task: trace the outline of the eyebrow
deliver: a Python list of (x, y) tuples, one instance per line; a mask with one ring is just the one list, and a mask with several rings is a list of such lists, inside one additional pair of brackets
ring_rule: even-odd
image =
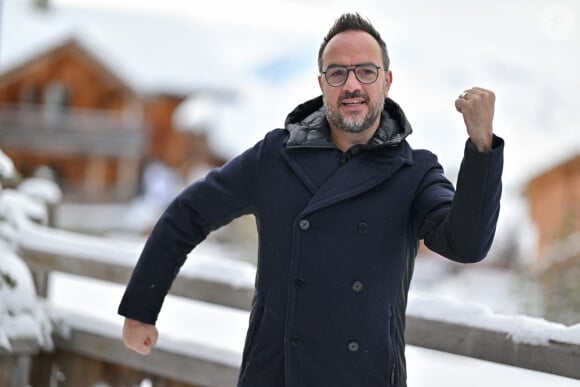
[(363, 63), (358, 63), (353, 65), (349, 65), (333, 63), (329, 64), (326, 68), (326, 69), (334, 67), (351, 67), (363, 65), (371, 65), (379, 67), (382, 67), (372, 62), (365, 62)]

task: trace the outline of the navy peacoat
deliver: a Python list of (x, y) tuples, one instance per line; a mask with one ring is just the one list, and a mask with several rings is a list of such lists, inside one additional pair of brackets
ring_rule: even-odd
[(322, 98), (318, 97), (299, 106), (288, 116), (285, 129), (274, 130), (255, 146), (184, 190), (171, 204), (157, 223), (144, 248), (119, 308), (119, 314), (148, 323), (154, 323), (173, 280), (188, 253), (212, 231), (243, 214), (255, 214), (259, 236), (259, 251), (255, 296), (240, 371), (238, 387), (381, 387), (406, 385), (404, 338), (406, 300), (419, 242), (422, 238), (430, 249), (457, 262), (476, 262), (484, 258), (492, 242), (499, 210), (504, 141), (495, 136), (493, 151), (480, 153), (467, 141), (456, 190), (445, 177), (436, 157), (429, 151), (412, 149), (406, 140), (412, 129), (400, 107), (390, 99), (386, 100), (379, 130), (369, 143), (340, 152), (330, 139)]

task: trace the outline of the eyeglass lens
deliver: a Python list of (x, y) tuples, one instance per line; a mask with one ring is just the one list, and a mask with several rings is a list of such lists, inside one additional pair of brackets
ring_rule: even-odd
[(346, 82), (348, 75), (351, 70), (353, 71), (358, 81), (365, 84), (369, 84), (375, 82), (378, 77), (378, 70), (377, 66), (369, 64), (362, 65), (356, 65), (353, 70), (343, 66), (330, 66), (325, 73), (326, 81), (332, 86), (339, 86)]

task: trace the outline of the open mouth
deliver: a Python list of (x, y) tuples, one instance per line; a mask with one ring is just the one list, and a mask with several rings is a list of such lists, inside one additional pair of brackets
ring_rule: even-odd
[(340, 102), (340, 106), (348, 108), (355, 108), (365, 106), (368, 102), (368, 97), (359, 92), (352, 93), (346, 93), (342, 95), (339, 101)]
[(362, 101), (343, 101), (342, 103), (343, 105), (352, 106), (361, 105), (366, 103), (367, 102), (360, 100)]
[(363, 99), (346, 99), (342, 101), (341, 100), (341, 105), (347, 107), (357, 107), (362, 106), (366, 104), (366, 101)]

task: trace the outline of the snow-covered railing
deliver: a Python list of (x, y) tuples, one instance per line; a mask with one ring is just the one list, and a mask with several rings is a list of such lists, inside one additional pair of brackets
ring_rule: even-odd
[[(495, 314), (482, 305), (454, 302), (411, 295), (408, 306), (406, 336), (409, 344), (503, 364), (580, 379), (580, 324), (570, 327), (524, 316), (508, 316)], [(52, 271), (56, 271), (121, 283), (126, 283), (137, 257), (135, 246), (118, 244), (101, 238), (79, 235), (47, 228), (28, 221), (21, 221), (17, 239), (21, 254), (34, 272), (41, 277)], [(253, 291), (253, 270), (245, 264), (232, 261), (213, 270), (198, 266), (184, 267), (176, 280), (171, 292), (186, 298), (245, 309), (250, 307)], [(227, 379), (235, 378), (236, 368), (233, 364), (221, 364), (200, 358), (197, 364), (204, 372), (196, 375), (216, 377), (220, 374)], [(111, 338), (106, 347), (111, 350), (94, 354), (136, 368), (144, 365), (140, 357), (118, 355), (121, 346), (117, 339)], [(92, 341), (105, 339), (93, 337), (91, 333), (77, 330), (71, 340), (57, 339), (57, 344), (82, 353), (95, 345), (85, 345)], [(161, 350), (157, 355), (162, 363), (159, 372), (170, 363), (181, 364), (185, 361), (184, 354)], [(171, 368), (171, 376), (179, 380), (191, 380), (192, 367)], [(237, 275), (219, 275), (223, 270), (237, 270)], [(238, 278), (237, 283), (232, 283), (231, 278)]]
[[(46, 296), (48, 276), (50, 272), (62, 272), (122, 284), (127, 283), (138, 257), (138, 251), (135, 246), (118, 241), (104, 240), (103, 238), (77, 234), (60, 230), (51, 230), (34, 224), (30, 224), (19, 233), (21, 254), (34, 273), (40, 295)], [(247, 263), (231, 260), (199, 258), (188, 262), (182, 269), (173, 284), (169, 294), (236, 308), (249, 309), (253, 296), (253, 267)], [(236, 272), (237, 282), (231, 282), (232, 275), (225, 277), (223, 272)]]
[[(58, 328), (54, 339), (56, 347), (61, 350), (110, 363), (187, 384), (193, 384), (201, 386), (234, 386), (237, 380), (239, 359), (235, 361), (229, 360), (228, 354), (217, 353), (215, 348), (203, 348), (202, 346), (182, 343), (162, 336), (152, 352), (146, 357), (126, 349), (121, 340), (119, 326), (109, 326), (107, 322), (99, 321), (97, 325), (93, 319), (82, 314), (74, 314), (67, 310), (62, 314), (73, 323), (64, 321), (65, 326), (61, 333)], [(54, 314), (58, 316), (60, 311), (56, 310)]]
[[(49, 285), (50, 273), (61, 272), (113, 282), (126, 283), (138, 256), (141, 245), (78, 234), (46, 227), (47, 216), (43, 203), (46, 199), (36, 200), (24, 193), (13, 190), (0, 191), (0, 241), (8, 246), (6, 252), (0, 251), (0, 270), (5, 267), (10, 254), (16, 256), (29, 280), (30, 298), (38, 301), (33, 280), (34, 276), (40, 295), (46, 296)], [(181, 381), (186, 384), (228, 386), (235, 384), (241, 359), (240, 354), (223, 349), (218, 346), (210, 348), (194, 341), (184, 349), (176, 343), (169, 343), (165, 337), (160, 341), (151, 355), (145, 358), (124, 348), (121, 339), (121, 325), (104, 329), (106, 324), (89, 316), (73, 315), (71, 310), (62, 311), (48, 299), (44, 304), (51, 316), (50, 321), (37, 313), (34, 321), (46, 321), (50, 329), (49, 335), (50, 343), (54, 342), (58, 351), (122, 367), (158, 377)], [(171, 293), (190, 298), (247, 309), (253, 295), (251, 288), (256, 270), (251, 264), (223, 259), (207, 259), (198, 255), (182, 268), (182, 272)], [(31, 347), (35, 351), (22, 350), (21, 341), (12, 339), (20, 330), (8, 329), (9, 341), (2, 339), (4, 331), (12, 326), (2, 313), (2, 296), (0, 299), (0, 385), (19, 387), (28, 385), (29, 375), (36, 375), (35, 371), (30, 372), (31, 356), (43, 349), (51, 350), (52, 346), (44, 345), (35, 341)], [(20, 305), (20, 297), (9, 296), (10, 303)], [(8, 379), (3, 377), (4, 369), (9, 369)], [(52, 363), (49, 368), (57, 367), (54, 377), (58, 377), (58, 367)], [(40, 383), (45, 384), (44, 372)], [(3, 347), (8, 349), (8, 353), (1, 352)], [(30, 307), (25, 310), (35, 312)], [(90, 320), (87, 324), (80, 323)]]
[[(0, 150), (0, 385), (10, 387), (28, 386), (31, 364), (31, 357), (37, 354), (41, 349), (48, 350), (53, 349), (52, 332), (52, 326), (43, 306), (37, 297), (32, 276), (28, 267), (16, 252), (17, 248), (13, 237), (17, 232), (16, 218), (25, 218), (30, 222), (35, 219), (41, 222), (46, 221), (47, 213), (44, 205), (31, 197), (16, 191), (3, 189), (3, 182), (17, 182), (18, 177), (12, 161)], [(50, 198), (45, 198), (44, 203), (48, 203)]]
[[(409, 302), (406, 332), (407, 342), (413, 345), (524, 368), (580, 379), (580, 325), (570, 327), (524, 316), (507, 316), (495, 314), (484, 306), (476, 304), (460, 303), (411, 295)], [(121, 283), (125, 283), (136, 258), (133, 250), (129, 251), (111, 245), (93, 237), (76, 237), (77, 248), (83, 251), (83, 257), (74, 252), (75, 246), (60, 247), (61, 251), (41, 251), (33, 246), (44, 238), (59, 238), (59, 233), (42, 234), (38, 229), (36, 236), (25, 236), (21, 242), (23, 256), (34, 271), (39, 272), (59, 271)], [(217, 304), (246, 309), (250, 307), (253, 291), (250, 272), (244, 275), (246, 279), (235, 285), (219, 278), (204, 278), (192, 270), (185, 270), (177, 278), (171, 292), (176, 295)], [(94, 258), (87, 258), (87, 251), (96, 254)], [(66, 246), (61, 239), (55, 246)], [(131, 259), (118, 259), (129, 254)]]
[(409, 344), (507, 365), (554, 374), (571, 378), (580, 379), (580, 324), (570, 327), (527, 316), (513, 316), (496, 314), (484, 305), (471, 303), (462, 303), (439, 299), (411, 295), (407, 313), (406, 339)]

